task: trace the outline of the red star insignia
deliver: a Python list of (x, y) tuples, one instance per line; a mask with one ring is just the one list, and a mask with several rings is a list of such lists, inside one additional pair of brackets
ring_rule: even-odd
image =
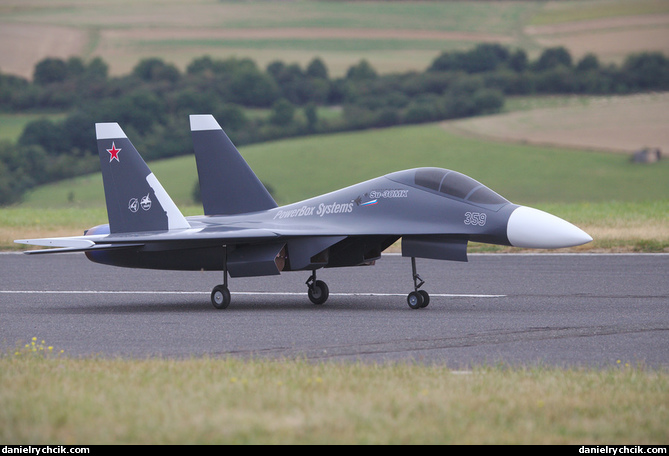
[(115, 160), (120, 163), (118, 156), (118, 153), (122, 150), (116, 148), (114, 142), (112, 144), (112, 148), (107, 150), (110, 154), (110, 159), (109, 161), (111, 164), (112, 160)]

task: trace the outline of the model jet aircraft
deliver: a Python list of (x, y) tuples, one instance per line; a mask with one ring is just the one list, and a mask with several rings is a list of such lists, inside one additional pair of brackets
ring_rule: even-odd
[(204, 216), (184, 217), (117, 123), (97, 123), (96, 131), (109, 223), (89, 229), (82, 236), (19, 240), (14, 242), (59, 248), (25, 252), (29, 254), (82, 251), (92, 262), (125, 267), (176, 270), (223, 271), (223, 284), (215, 286), (210, 296), (213, 306), (223, 310), (231, 301), (227, 278), (276, 275), (284, 271), (311, 271), (307, 283), (309, 300), (322, 305), (329, 296), (328, 286), (316, 277), (316, 271), (322, 268), (347, 267), (373, 264), (385, 249), (401, 238), (402, 256), (411, 258), (413, 287), (406, 300), (412, 309), (427, 307), (430, 298), (416, 269), (416, 258), (467, 261), (467, 243), (471, 241), (529, 248), (552, 249), (579, 245), (592, 241), (591, 237), (576, 226), (545, 212), (512, 203), (472, 178), (454, 171), (436, 168), (420, 168), (396, 172), (297, 203), (279, 207), (212, 115), (191, 115), (190, 122), (204, 211)]

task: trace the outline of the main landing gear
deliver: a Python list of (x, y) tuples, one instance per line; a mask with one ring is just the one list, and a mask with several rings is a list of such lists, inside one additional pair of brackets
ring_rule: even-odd
[[(329, 296), (329, 288), (325, 282), (316, 279), (316, 270), (312, 270), (312, 274), (306, 282), (308, 289), (308, 297), (313, 304), (320, 305), (325, 303)], [(228, 286), (227, 256), (224, 265), (224, 283), (214, 287), (211, 293), (211, 301), (213, 306), (217, 309), (226, 309), (229, 305), (231, 301), (231, 295)]]
[(414, 284), (414, 291), (408, 294), (407, 299), (407, 303), (411, 309), (418, 309), (426, 307), (429, 305), (430, 299), (429, 294), (424, 290), (418, 290), (425, 282), (417, 273), (415, 257), (411, 258), (412, 269), (412, 273)]
[[(329, 289), (326, 283), (320, 280), (316, 280), (316, 273), (314, 270), (306, 283), (308, 287), (308, 297), (313, 304), (320, 305), (324, 304), (327, 300), (329, 296)], [(211, 295), (211, 301), (213, 306), (218, 309), (225, 309), (230, 305), (231, 297), (227, 283), (227, 271), (225, 271), (224, 278), (224, 284), (218, 285), (213, 288)]]
[(312, 274), (309, 278), (305, 283), (308, 287), (308, 296), (313, 304), (320, 305), (325, 303), (329, 296), (329, 289), (326, 283), (322, 281), (316, 279), (316, 270), (312, 270)]

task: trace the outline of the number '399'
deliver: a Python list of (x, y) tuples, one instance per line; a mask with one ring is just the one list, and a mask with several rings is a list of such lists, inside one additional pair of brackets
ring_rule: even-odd
[(465, 225), (473, 225), (484, 226), (487, 221), (487, 217), (485, 213), (471, 212), (466, 212), (464, 222)]

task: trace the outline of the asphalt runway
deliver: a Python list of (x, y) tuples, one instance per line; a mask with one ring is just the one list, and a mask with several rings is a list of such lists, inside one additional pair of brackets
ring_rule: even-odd
[(83, 254), (29, 256), (17, 253), (0, 254), (0, 344), (5, 351), (36, 337), (69, 356), (186, 357), (203, 355), (254, 357), (299, 357), (314, 360), (407, 361), (445, 364), (455, 369), (481, 365), (615, 366), (624, 363), (654, 367), (669, 367), (669, 254), (602, 254), (470, 255), (469, 264), (417, 259), (419, 273), (426, 282), (423, 288), (432, 295), (429, 307), (412, 311), (406, 303), (406, 295), (412, 288), (410, 259), (386, 254), (375, 266), (318, 271), (318, 278), (328, 283), (331, 295), (325, 306), (312, 305), (306, 295), (307, 272), (291, 272), (271, 277), (231, 279), (232, 304), (225, 310), (215, 310), (208, 299), (212, 287), (222, 281), (222, 272), (175, 272), (116, 268), (90, 263)]

